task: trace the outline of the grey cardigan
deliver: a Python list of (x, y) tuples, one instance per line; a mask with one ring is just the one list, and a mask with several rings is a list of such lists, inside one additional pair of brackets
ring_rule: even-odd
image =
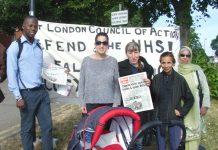
[(120, 104), (121, 96), (118, 81), (119, 74), (118, 73), (118, 64), (116, 59), (110, 56), (109, 56), (102, 60), (96, 60), (88, 56), (89, 57), (85, 57), (82, 63), (80, 73), (79, 87), (78, 92), (81, 106), (85, 106), (86, 103), (97, 104), (102, 104), (113, 103), (113, 106), (117, 106)]

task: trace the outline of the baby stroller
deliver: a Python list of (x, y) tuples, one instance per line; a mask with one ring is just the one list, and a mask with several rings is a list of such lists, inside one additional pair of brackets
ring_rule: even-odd
[[(151, 130), (153, 133), (153, 135), (156, 135), (156, 131), (157, 127), (166, 126), (179, 126), (181, 129), (181, 137), (180, 144), (178, 146), (177, 150), (185, 150), (185, 145), (186, 131), (185, 127), (182, 121), (174, 120), (172, 120), (168, 122), (157, 121), (156, 119), (156, 121), (152, 121), (147, 123), (143, 125), (140, 129), (133, 137), (128, 147), (128, 150), (134, 150), (134, 146), (136, 141), (142, 136), (145, 136), (145, 134), (150, 133)], [(157, 138), (156, 137), (156, 141), (155, 145), (158, 146), (157, 142)], [(151, 149), (157, 149), (157, 146), (156, 148), (152, 147)]]
[(74, 129), (69, 141), (67, 150), (90, 150), (94, 149), (109, 150), (111, 149), (116, 150), (126, 150), (134, 134), (137, 133), (140, 128), (140, 117), (133, 111), (129, 108), (123, 107), (115, 107), (103, 106), (97, 108), (93, 110), (86, 116), (81, 118), (78, 125)]

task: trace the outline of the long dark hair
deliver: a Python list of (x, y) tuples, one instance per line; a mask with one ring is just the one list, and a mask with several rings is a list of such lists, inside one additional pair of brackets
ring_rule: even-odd
[(95, 38), (95, 42), (96, 42), (98, 37), (101, 36), (102, 36), (106, 37), (107, 41), (108, 42), (109, 42), (109, 38), (107, 34), (108, 33), (100, 32), (98, 33), (97, 34)]

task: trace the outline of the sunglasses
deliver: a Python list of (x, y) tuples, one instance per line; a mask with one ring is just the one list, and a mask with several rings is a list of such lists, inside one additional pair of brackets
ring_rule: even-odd
[(186, 57), (190, 58), (192, 56), (190, 54), (186, 55), (184, 54), (180, 54), (180, 57)]
[(98, 45), (104, 44), (102, 45), (107, 46), (108, 44), (108, 42), (106, 41), (100, 42), (102, 41), (96, 41), (95, 44)]

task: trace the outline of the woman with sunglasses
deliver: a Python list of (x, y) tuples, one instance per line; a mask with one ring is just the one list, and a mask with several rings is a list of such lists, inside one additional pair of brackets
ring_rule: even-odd
[[(198, 150), (199, 148), (202, 127), (204, 126), (203, 122), (202, 117), (206, 115), (207, 111), (210, 106), (210, 94), (208, 85), (206, 77), (202, 69), (197, 65), (191, 63), (192, 59), (192, 49), (186, 46), (184, 46), (180, 49), (179, 54), (179, 60), (178, 71), (186, 80), (190, 88), (195, 100), (193, 105), (191, 109), (187, 115), (185, 116), (184, 121), (186, 128), (187, 135), (186, 136), (186, 150)], [(202, 102), (200, 102), (198, 86), (199, 86), (199, 82), (200, 80), (200, 85), (202, 89), (203, 97), (203, 98)]]
[[(179, 120), (183, 121), (183, 117), (187, 115), (193, 104), (194, 100), (194, 98), (191, 92), (185, 79), (172, 68), (175, 64), (175, 59), (172, 53), (170, 52), (165, 52), (161, 54), (160, 59), (160, 65), (163, 71), (160, 73), (154, 76), (152, 83), (152, 87), (151, 89), (156, 112), (155, 116), (157, 117), (156, 119), (166, 123), (168, 123), (172, 120)], [(166, 132), (168, 128), (170, 145), (170, 150), (177, 150), (179, 146), (181, 139), (181, 128), (177, 126), (169, 126), (163, 124), (162, 126), (158, 127), (157, 128), (157, 136), (158, 150), (165, 150), (166, 148), (165, 140), (167, 135)]]
[(102, 32), (101, 32), (96, 35), (95, 40), (95, 53), (91, 55), (84, 58), (81, 67), (80, 72), (80, 76), (78, 92), (81, 105), (81, 110), (83, 114), (87, 114), (88, 113), (92, 110), (98, 107), (107, 105), (110, 106), (118, 106), (120, 103), (121, 96), (119, 88), (118, 79), (118, 64), (116, 59), (112, 57), (107, 55), (106, 53), (108, 49), (108, 45), (109, 39), (107, 34)]

